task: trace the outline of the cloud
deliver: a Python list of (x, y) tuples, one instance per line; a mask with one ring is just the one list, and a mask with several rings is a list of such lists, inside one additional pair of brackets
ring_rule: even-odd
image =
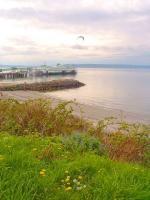
[[(34, 60), (37, 56), (43, 59), (50, 57), (61, 58), (67, 61), (67, 59), (73, 59), (78, 57), (86, 59), (87, 55), (92, 60), (96, 58), (100, 60), (104, 58), (120, 59), (124, 57), (125, 63), (127, 57), (136, 57), (140, 55), (142, 61), (145, 62), (144, 60), (150, 50), (150, 35), (149, 37), (150, 28), (149, 24), (150, 20), (150, 0), (111, 0), (107, 1), (101, 0), (54, 0), (56, 1), (48, 0), (37, 0), (36, 2), (32, 0), (5, 0), (0, 5), (0, 17), (1, 31), (0, 44), (1, 56), (23, 56), (34, 57)], [(75, 38), (76, 38), (78, 34), (83, 34), (86, 38), (83, 44), (77, 42)]]
[(31, 46), (32, 47), (37, 45), (36, 42), (29, 38), (25, 36), (20, 36), (22, 37), (14, 38), (10, 38), (9, 41), (12, 45), (13, 46)]
[(32, 20), (34, 19), (40, 21), (44, 23), (55, 23), (57, 22), (70, 24), (75, 23), (75, 24), (92, 23), (98, 23), (102, 21), (107, 22), (105, 21), (109, 21), (111, 22), (115, 20), (116, 21), (125, 20), (133, 22), (136, 21), (137, 17), (141, 17), (144, 19), (149, 19), (150, 15), (150, 9), (147, 9), (143, 11), (126, 11), (122, 12), (116, 11), (106, 11), (102, 9), (89, 9), (91, 8), (85, 9), (87, 10), (78, 8), (78, 10), (70, 9), (57, 10), (45, 9), (46, 10), (37, 9), (30, 7), (22, 7), (22, 8), (2, 9), (0, 11), (0, 17), (12, 20)]
[(80, 45), (74, 45), (70, 47), (73, 49), (80, 50), (88, 50), (89, 47)]

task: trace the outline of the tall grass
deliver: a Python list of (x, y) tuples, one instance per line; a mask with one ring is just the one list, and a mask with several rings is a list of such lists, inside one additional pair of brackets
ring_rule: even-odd
[[(69, 135), (75, 132), (80, 132), (89, 134), (96, 138), (101, 142), (103, 151), (112, 159), (117, 160), (121, 160), (131, 162), (137, 162), (146, 165), (150, 165), (150, 127), (142, 124), (129, 124), (122, 121), (118, 122), (113, 118), (108, 118), (100, 121), (95, 125), (85, 120), (80, 117), (76, 117), (73, 115), (72, 102), (63, 102), (59, 104), (55, 107), (52, 106), (51, 101), (42, 99), (36, 100), (32, 100), (23, 102), (19, 102), (15, 100), (10, 99), (8, 100), (0, 100), (0, 131), (6, 131), (11, 134), (16, 135), (33, 135), (48, 136), (65, 135)], [(107, 132), (108, 127), (115, 125), (117, 127), (115, 131)], [(76, 148), (79, 144), (78, 138), (76, 141), (76, 146), (72, 146), (72, 148)]]
[(0, 130), (9, 132), (12, 134), (21, 135), (25, 135), (33, 133), (36, 133), (42, 135), (42, 136), (47, 135), (51, 136), (54, 135), (64, 134), (68, 134), (75, 130), (83, 130), (84, 128), (83, 120), (72, 115), (73, 111), (73, 110), (71, 106), (71, 102), (65, 102), (58, 104), (54, 109), (52, 106), (51, 101), (47, 100), (40, 99), (38, 100), (30, 100), (25, 102), (21, 102), (21, 103), (15, 100), (9, 99), (11, 100), (0, 100)]
[[(142, 124), (129, 124), (123, 121), (119, 122), (113, 118), (109, 118), (99, 121), (96, 125), (81, 118), (73, 116), (72, 102), (64, 102), (59, 104), (54, 108), (50, 101), (41, 99), (22, 102), (10, 99), (8, 100), (0, 100), (0, 194), (0, 200), (92, 200), (128, 200), (150, 200), (150, 168), (150, 139), (149, 135), (150, 131), (149, 127)], [(115, 131), (107, 131), (110, 126), (115, 126)]]

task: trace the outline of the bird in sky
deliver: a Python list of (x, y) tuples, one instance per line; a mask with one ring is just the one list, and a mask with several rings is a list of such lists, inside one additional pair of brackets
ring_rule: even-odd
[(80, 39), (85, 40), (84, 36), (81, 35), (76, 38)]

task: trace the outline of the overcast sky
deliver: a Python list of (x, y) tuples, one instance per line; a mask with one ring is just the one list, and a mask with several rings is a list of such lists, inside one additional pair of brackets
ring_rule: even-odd
[[(59, 62), (64, 63), (111, 63), (134, 64), (150, 64), (150, 0), (0, 0), (0, 64), (41, 64), (45, 63), (50, 64)], [(83, 35), (86, 40), (77, 39), (78, 35)]]

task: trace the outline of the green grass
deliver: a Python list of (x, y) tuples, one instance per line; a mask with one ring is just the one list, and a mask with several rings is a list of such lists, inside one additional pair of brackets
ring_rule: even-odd
[[(150, 200), (150, 171), (148, 168), (138, 165), (112, 161), (105, 155), (101, 153), (101, 144), (95, 139), (82, 136), (80, 139), (70, 136), (45, 137), (33, 136), (15, 136), (4, 133), (0, 133), (0, 199), (3, 200)], [(66, 191), (65, 189), (71, 186), (71, 190)], [(81, 183), (77, 185), (76, 180)], [(66, 184), (70, 182), (70, 186)]]

